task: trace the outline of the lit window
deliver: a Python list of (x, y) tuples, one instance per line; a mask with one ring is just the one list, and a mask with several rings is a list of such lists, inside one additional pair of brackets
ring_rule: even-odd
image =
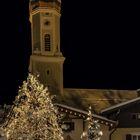
[(140, 134), (129, 134), (127, 135), (126, 136), (126, 140), (140, 140)]
[(63, 122), (61, 125), (62, 130), (66, 132), (70, 132), (70, 131), (74, 130), (74, 122)]
[(140, 135), (132, 135), (132, 140), (140, 140)]
[(50, 51), (51, 44), (50, 43), (50, 34), (45, 34), (44, 39), (45, 51)]
[(132, 119), (135, 120), (140, 120), (140, 113), (136, 113), (132, 114)]
[(135, 136), (132, 136), (132, 140), (137, 140), (137, 136), (133, 135)]

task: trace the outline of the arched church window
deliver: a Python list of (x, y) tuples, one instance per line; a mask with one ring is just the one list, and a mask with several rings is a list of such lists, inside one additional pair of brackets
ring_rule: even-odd
[(50, 51), (51, 47), (50, 36), (50, 34), (45, 34), (44, 37), (44, 39), (45, 51)]

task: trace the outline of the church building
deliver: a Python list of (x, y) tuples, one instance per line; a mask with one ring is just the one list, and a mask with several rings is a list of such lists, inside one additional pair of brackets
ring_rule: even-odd
[[(102, 110), (113, 105), (133, 99), (137, 97), (137, 91), (122, 90), (100, 89), (79, 89), (67, 88), (63, 87), (63, 66), (65, 59), (61, 51), (60, 42), (60, 29), (61, 7), (61, 0), (30, 0), (30, 15), (32, 38), (32, 53), (30, 59), (30, 64), (29, 68), (30, 72), (35, 73), (39, 73), (40, 77), (40, 81), (49, 88), (50, 93), (56, 95), (57, 103), (58, 101), (58, 106), (62, 112), (68, 113), (71, 121), (75, 123), (75, 127), (80, 126), (78, 132), (74, 132), (78, 129), (71, 128), (73, 129), (69, 131), (68, 130), (65, 136), (70, 136), (71, 140), (80, 140), (80, 136), (81, 132), (85, 129), (83, 124), (85, 118), (81, 117), (82, 115), (86, 117), (86, 112), (81, 112), (87, 110), (90, 105), (91, 105), (97, 115), (98, 113)], [(95, 118), (100, 120), (100, 123), (102, 123), (104, 131), (105, 131), (104, 135), (104, 139), (109, 139), (110, 131), (113, 128), (110, 126), (115, 126), (117, 123), (99, 115), (96, 116)]]
[(135, 91), (124, 90), (96, 89), (79, 89), (67, 88), (63, 87), (63, 66), (65, 59), (61, 51), (60, 42), (60, 28), (61, 6), (61, 0), (31, 0), (30, 5), (30, 15), (32, 38), (32, 53), (30, 59), (30, 64), (29, 68), (30, 72), (35, 73), (39, 73), (40, 75), (40, 81), (46, 86), (48, 86), (50, 93), (54, 94), (59, 97), (60, 95), (61, 99), (61, 102), (67, 103), (67, 105), (70, 104), (75, 107), (77, 106), (76, 103), (78, 103), (78, 107), (86, 107), (86, 108), (90, 105), (97, 106), (97, 110), (95, 106), (95, 109), (97, 112), (105, 108), (118, 103), (126, 101), (133, 98), (137, 97), (137, 92)]

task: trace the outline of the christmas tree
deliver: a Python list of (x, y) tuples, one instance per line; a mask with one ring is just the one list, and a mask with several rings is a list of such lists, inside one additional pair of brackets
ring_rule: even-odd
[(87, 132), (83, 132), (82, 136), (80, 137), (82, 138), (86, 137), (87, 139), (88, 140), (100, 140), (100, 139), (103, 134), (101, 130), (100, 129), (100, 125), (97, 120), (94, 120), (92, 113), (91, 109), (92, 110), (91, 106), (90, 108), (89, 106), (88, 117), (87, 116), (88, 125)]
[(3, 127), (4, 130), (8, 140), (63, 140), (62, 131), (58, 123), (58, 114), (57, 110), (53, 104), (52, 101), (52, 96), (50, 96), (47, 87), (45, 89), (44, 87), (39, 81), (37, 77), (31, 74), (30, 73), (26, 81), (24, 81), (22, 86), (19, 90), (18, 96), (16, 96), (16, 98), (14, 102), (14, 104), (5, 124)]

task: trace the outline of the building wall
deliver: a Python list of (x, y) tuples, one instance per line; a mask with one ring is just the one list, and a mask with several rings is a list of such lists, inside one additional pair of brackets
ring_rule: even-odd
[[(64, 136), (65, 140), (86, 140), (86, 138), (81, 139), (81, 136), (84, 130), (85, 132), (87, 129), (87, 125), (89, 124), (85, 123), (84, 125), (83, 120), (84, 119), (74, 119), (72, 120), (75, 124), (74, 127), (74, 131), (68, 132), (64, 132)], [(103, 133), (103, 137), (102, 135), (101, 140), (109, 140), (109, 136), (110, 132), (109, 131), (109, 127), (105, 125), (101, 125), (100, 129)], [(70, 135), (70, 139), (69, 137)]]
[(140, 128), (119, 128), (113, 133), (112, 138), (111, 140), (126, 140), (126, 135), (129, 134), (139, 133), (140, 135)]
[(0, 140), (6, 140), (6, 138), (0, 136)]
[(109, 133), (110, 135), (109, 127), (105, 125), (101, 125), (101, 130), (103, 133), (103, 137), (102, 135), (101, 140), (109, 140)]
[(72, 140), (81, 140), (81, 135), (83, 131), (83, 119), (72, 119), (72, 122), (74, 122), (74, 130), (69, 132), (64, 132), (64, 136), (65, 140), (68, 140), (70, 139), (67, 139), (68, 135), (70, 136)]
[(127, 106), (126, 109), (124, 106), (124, 109), (122, 108), (118, 118), (119, 122), (119, 123), (118, 127), (121, 128), (140, 128), (140, 122), (139, 124), (140, 120), (140, 114), (139, 112), (140, 108), (139, 103), (140, 105), (140, 101), (137, 102), (132, 104), (132, 103)]

